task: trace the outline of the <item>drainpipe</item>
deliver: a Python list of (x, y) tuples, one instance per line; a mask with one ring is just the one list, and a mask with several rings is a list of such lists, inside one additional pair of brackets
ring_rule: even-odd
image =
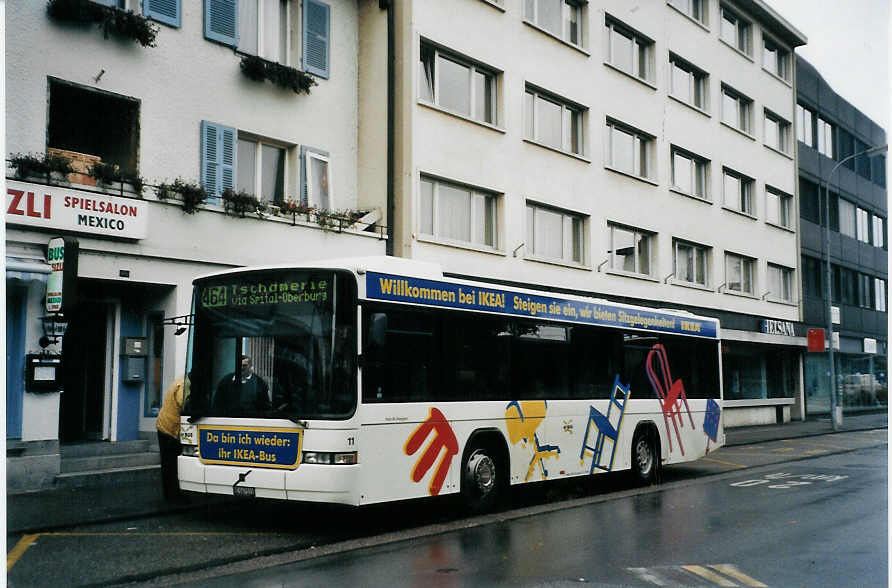
[(395, 100), (395, 70), (394, 66), (395, 52), (394, 7), (394, 0), (379, 0), (379, 7), (387, 10), (387, 188), (387, 195), (386, 214), (388, 225), (388, 233), (386, 243), (386, 256), (394, 256), (395, 203), (394, 198), (395, 176), (395, 126), (394, 122)]

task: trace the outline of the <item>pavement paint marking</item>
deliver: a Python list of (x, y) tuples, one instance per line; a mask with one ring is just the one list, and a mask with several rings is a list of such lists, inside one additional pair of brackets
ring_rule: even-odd
[(767, 588), (767, 585), (747, 575), (741, 571), (735, 566), (731, 564), (719, 564), (715, 565), (710, 565), (711, 568), (748, 586)]
[(707, 457), (703, 457), (700, 461), (706, 461), (739, 468), (746, 468), (747, 466), (723, 460), (712, 458)]
[(276, 536), (280, 533), (270, 532), (162, 532), (145, 532), (141, 533), (127, 532), (50, 532), (42, 534), (45, 536), (66, 537), (170, 537), (193, 536)]
[(25, 534), (10, 552), (7, 557), (7, 570), (9, 571), (21, 557), (30, 546), (36, 541), (40, 534)]
[(730, 587), (734, 587), (738, 585), (717, 573), (699, 565), (685, 565), (681, 568), (711, 582), (719, 586)]
[(666, 584), (659, 576), (655, 575), (653, 571), (647, 568), (628, 568), (626, 569), (642, 580), (659, 586), (665, 586)]

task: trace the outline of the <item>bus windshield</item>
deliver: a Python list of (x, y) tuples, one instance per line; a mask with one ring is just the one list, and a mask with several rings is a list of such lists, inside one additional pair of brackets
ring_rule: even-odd
[(356, 283), (349, 273), (315, 270), (262, 270), (203, 279), (195, 284), (194, 317), (187, 362), (191, 389), (182, 414), (193, 417), (249, 417), (303, 419), (345, 419), (352, 415), (356, 406)]

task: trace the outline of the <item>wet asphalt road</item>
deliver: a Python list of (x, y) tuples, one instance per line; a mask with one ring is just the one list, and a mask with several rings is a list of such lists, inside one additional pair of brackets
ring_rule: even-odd
[[(222, 585), (240, 586), (250, 580), (259, 585), (320, 585), (372, 585), (431, 583), (438, 585), (476, 585), (505, 582), (524, 585), (584, 579), (642, 585), (644, 573), (672, 578), (685, 563), (732, 564), (768, 585), (791, 585), (761, 578), (764, 565), (755, 558), (755, 569), (733, 557), (707, 557), (692, 549), (718, 545), (743, 528), (754, 551), (778, 556), (774, 546), (821, 536), (826, 524), (833, 538), (837, 526), (824, 516), (810, 515), (786, 526), (813, 529), (802, 536), (764, 534), (800, 508), (797, 503), (773, 506), (788, 494), (799, 500), (815, 500), (827, 490), (817, 482), (801, 485), (807, 492), (761, 495), (770, 483), (735, 488), (726, 484), (781, 470), (779, 465), (767, 470), (758, 466), (783, 463), (783, 472), (793, 473), (812, 468), (816, 457), (837, 452), (835, 469), (858, 468), (859, 476), (840, 480), (842, 495), (823, 498), (836, 512), (859, 513), (872, 507), (871, 521), (886, 523), (885, 463), (887, 431), (883, 429), (723, 448), (694, 463), (666, 468), (663, 487), (637, 489), (624, 474), (601, 475), (588, 479), (515, 488), (501, 512), (465, 519), (451, 500), (417, 501), (356, 509), (271, 502), (229, 502), (176, 513), (8, 537), (8, 578), (10, 586), (47, 586), (111, 585), (132, 582), (165, 585), (184, 582), (202, 586), (223, 575)], [(299, 573), (277, 578), (275, 565), (303, 561)], [(862, 546), (874, 562), (885, 561), (886, 548)], [(433, 537), (445, 538), (464, 528), (468, 534), (454, 543), (431, 542)], [(497, 552), (498, 559), (475, 561), (464, 556)], [(878, 488), (882, 499), (866, 496), (867, 488)], [(831, 542), (825, 553), (836, 556), (840, 549)], [(689, 559), (679, 556), (681, 544), (691, 551)], [(555, 516), (550, 524), (536, 526), (536, 520)], [(553, 528), (574, 530), (563, 536), (554, 535)], [(386, 558), (366, 548), (385, 550), (393, 559)], [(569, 564), (577, 556), (592, 565)], [(666, 585), (693, 585), (670, 579)], [(860, 514), (852, 516), (853, 524), (865, 518)], [(366, 562), (364, 566), (352, 567), (354, 561)], [(870, 536), (860, 529), (855, 536)]]
[(351, 551), (290, 565), (197, 582), (193, 585), (222, 587), (271, 586), (552, 586), (576, 584), (653, 586), (885, 586), (887, 579), (887, 452), (883, 447), (742, 472), (737, 476), (618, 499), (357, 551)]

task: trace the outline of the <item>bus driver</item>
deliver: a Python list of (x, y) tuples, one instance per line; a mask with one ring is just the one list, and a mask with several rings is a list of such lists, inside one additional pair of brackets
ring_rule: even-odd
[(218, 408), (242, 411), (259, 411), (268, 410), (270, 406), (269, 390), (266, 382), (254, 372), (252, 359), (247, 355), (241, 355), (240, 371), (228, 374), (219, 382), (215, 397), (215, 403)]

